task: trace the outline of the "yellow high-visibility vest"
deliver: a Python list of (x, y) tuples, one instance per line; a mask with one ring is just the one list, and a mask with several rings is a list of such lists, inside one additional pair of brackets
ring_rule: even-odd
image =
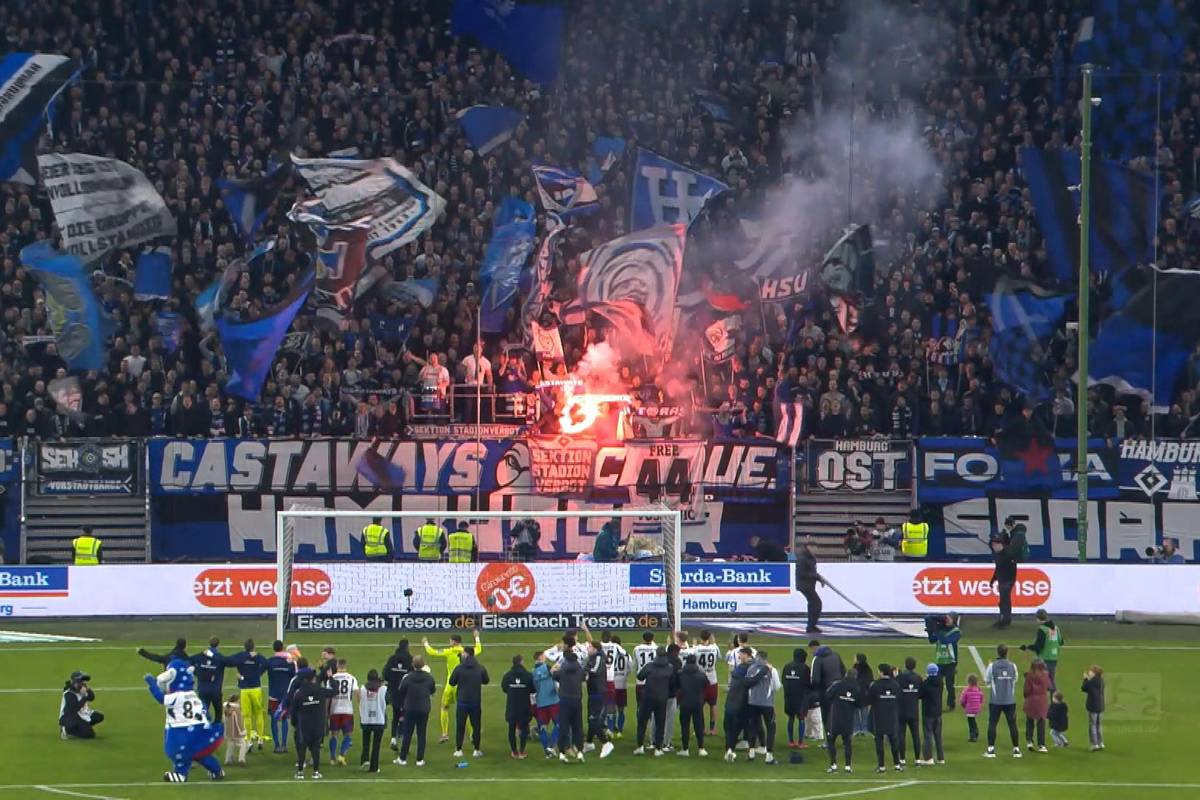
[(474, 536), (468, 531), (458, 530), (448, 536), (448, 560), (452, 563), (468, 563), (472, 561), (474, 545)]
[(72, 543), (74, 552), (74, 565), (81, 566), (100, 565), (99, 554), (102, 543), (100, 539), (89, 535), (83, 535), (74, 539)]
[(422, 561), (439, 561), (441, 557), (441, 549), (440, 545), (441, 533), (440, 527), (432, 523), (427, 523), (418, 528), (418, 559)]
[(917, 523), (905, 522), (902, 526), (901, 553), (906, 557), (921, 558), (926, 557), (928, 549), (929, 527), (928, 523)]
[(372, 523), (364, 527), (362, 532), (364, 553), (367, 558), (373, 558), (386, 557), (387, 553), (386, 541), (389, 531), (383, 526)]

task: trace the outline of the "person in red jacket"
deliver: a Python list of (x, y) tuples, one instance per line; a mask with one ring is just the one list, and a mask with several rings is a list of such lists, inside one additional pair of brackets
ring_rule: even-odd
[(1048, 752), (1045, 742), (1046, 721), (1049, 713), (1049, 695), (1051, 680), (1045, 662), (1040, 659), (1035, 659), (1025, 677), (1023, 691), (1024, 698), (1023, 709), (1026, 719), (1026, 728), (1027, 750), (1035, 751), (1034, 736), (1035, 723), (1037, 734), (1036, 751), (1042, 753)]

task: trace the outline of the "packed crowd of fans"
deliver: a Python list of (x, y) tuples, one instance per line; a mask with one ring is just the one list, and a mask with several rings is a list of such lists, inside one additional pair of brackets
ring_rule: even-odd
[[(64, 93), (47, 147), (125, 159), (152, 179), (175, 215), (173, 298), (164, 304), (189, 319), (177, 352), (169, 353), (150, 321), (159, 304), (132, 299), (134, 252), (96, 265), (95, 284), (116, 327), (105, 370), (82, 375), (83, 415), (57, 411), (46, 384), (66, 372), (53, 344), (22, 342), (51, 332), (40, 291), (17, 257), (22, 246), (55, 233), (46, 198), (34, 188), (2, 183), (0, 230), (0, 436), (404, 435), (421, 388), (486, 381), (506, 392), (523, 392), (540, 378), (536, 360), (508, 350), (522, 341), (517, 312), (507, 335), (484, 337), (482, 358), (471, 361), (480, 291), (479, 267), (499, 200), (512, 192), (538, 204), (530, 166), (535, 159), (583, 170), (595, 136), (620, 137), (727, 181), (732, 189), (713, 213), (728, 213), (810, 167), (796, 141), (824, 112), (851, 106), (862, 120), (912, 114), (939, 169), (937, 193), (925, 204), (881, 191), (858, 206), (877, 241), (876, 289), (859, 337), (846, 336), (824, 306), (798, 304), (747, 308), (735, 358), (707, 369), (703, 387), (697, 357), (684, 360), (690, 406), (716, 413), (689, 417), (691, 429), (773, 437), (780, 403), (806, 401), (806, 436), (990, 435), (1019, 425), (1068, 433), (1074, 427), (1074, 342), (1060, 331), (1049, 352), (1055, 398), (1035, 408), (995, 379), (988, 353), (989, 325), (981, 297), (1000, 273), (1037, 279), (1049, 275), (1031, 204), (1015, 165), (1019, 146), (1069, 146), (1078, 137), (1077, 79), (1056, 103), (1052, 66), (1070, 48), (1077, 21), (1064, 0), (1014, 4), (992, 1), (944, 6), (938, 12), (953, 31), (930, 54), (938, 76), (911, 88), (887, 79), (911, 55), (899, 30), (895, 46), (866, 53), (868, 79), (848, 90), (832, 79), (837, 41), (857, 6), (835, 1), (648, 0), (569, 4), (559, 84), (541, 89), (515, 76), (498, 55), (449, 35), (449, 0), (282, 4), (261, 0), (67, 4), (34, 0), (0, 7), (6, 50), (70, 54), (85, 64), (82, 82)], [(272, 157), (289, 150), (309, 157), (353, 147), (365, 158), (393, 155), (447, 200), (446, 215), (417, 241), (382, 262), (395, 279), (437, 277), (441, 290), (428, 310), (368, 296), (340, 331), (323, 330), (302, 313), (294, 329), (312, 333), (302, 351), (282, 351), (257, 404), (224, 395), (219, 344), (195, 321), (195, 296), (246, 248), (223, 206), (215, 179), (261, 175)], [(1181, 79), (1174, 112), (1163, 116), (1157, 165), (1163, 196), (1159, 253), (1165, 266), (1188, 266), (1197, 242), (1185, 208), (1200, 175), (1200, 73)], [(243, 274), (228, 308), (246, 313), (277, 303), (310, 258), (300, 232), (284, 215), (302, 188), (294, 178), (280, 195), (260, 236), (275, 238), (276, 248)], [(603, 209), (571, 230), (556, 288), (570, 287), (579, 252), (624, 232), (632, 168), (626, 159), (598, 187)], [(476, 103), (515, 106), (527, 116), (510, 142), (481, 158), (470, 149), (454, 113)], [(1092, 433), (1122, 437), (1148, 435), (1151, 419), (1144, 403), (1103, 391), (1093, 399)], [(1157, 436), (1184, 434), (1199, 407), (1200, 350), (1173, 409), (1155, 422)], [(376, 335), (371, 319), (417, 318), (406, 346)], [(719, 93), (731, 110), (731, 124), (719, 124), (691, 98), (698, 89)], [(563, 329), (568, 368), (583, 355), (583, 331)], [(1101, 276), (1094, 287), (1098, 307), (1106, 290)], [(446, 406), (460, 417), (470, 404)]]

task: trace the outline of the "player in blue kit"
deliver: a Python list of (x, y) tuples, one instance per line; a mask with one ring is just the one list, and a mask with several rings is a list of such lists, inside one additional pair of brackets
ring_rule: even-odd
[(268, 658), (266, 662), (268, 685), (268, 714), (270, 721), (272, 739), (274, 744), (273, 753), (287, 753), (288, 728), (289, 726), (287, 717), (277, 718), (276, 711), (285, 699), (288, 688), (296, 672), (296, 666), (289, 652), (285, 651), (283, 641), (277, 640), (273, 643), (273, 655)]

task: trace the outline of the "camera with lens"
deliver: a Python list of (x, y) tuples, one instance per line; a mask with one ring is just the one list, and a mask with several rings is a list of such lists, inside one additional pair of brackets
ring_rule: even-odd
[(937, 638), (939, 634), (949, 629), (945, 615), (939, 614), (929, 615), (924, 617), (924, 624), (927, 637), (932, 641)]
[(1156, 558), (1164, 558), (1166, 555), (1164, 548), (1160, 546), (1149, 546), (1145, 548), (1144, 552), (1147, 558), (1155, 559)]

